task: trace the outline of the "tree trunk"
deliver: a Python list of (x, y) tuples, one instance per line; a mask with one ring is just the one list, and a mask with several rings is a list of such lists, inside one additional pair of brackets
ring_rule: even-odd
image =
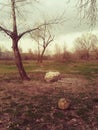
[(40, 58), (39, 62), (42, 63), (43, 63), (43, 58), (45, 51), (46, 48), (44, 48), (40, 56)]
[(18, 46), (18, 41), (14, 39), (12, 39), (13, 44), (12, 48), (13, 48), (15, 58), (15, 62), (19, 72), (20, 76), (22, 80), (29, 80), (29, 78), (26, 73), (23, 66), (21, 57)]

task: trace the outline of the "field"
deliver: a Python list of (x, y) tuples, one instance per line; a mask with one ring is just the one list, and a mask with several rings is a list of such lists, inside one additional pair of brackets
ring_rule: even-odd
[[(31, 79), (30, 81), (21, 81), (17, 71), (17, 69), (13, 61), (0, 61), (0, 130), (98, 130), (98, 60), (96, 63), (95, 61), (89, 62), (91, 61), (85, 62), (77, 62), (73, 63), (73, 62), (62, 63), (54, 62), (48, 61), (50, 62), (44, 62), (43, 64), (39, 64), (35, 62), (29, 61), (23, 61), (24, 66), (26, 71)], [(50, 70), (53, 71), (59, 71), (61, 74), (61, 79), (56, 82), (48, 83), (44, 82), (44, 77), (45, 73)], [(61, 98), (66, 98), (70, 103), (70, 107), (66, 110), (62, 110), (58, 108), (58, 100)]]

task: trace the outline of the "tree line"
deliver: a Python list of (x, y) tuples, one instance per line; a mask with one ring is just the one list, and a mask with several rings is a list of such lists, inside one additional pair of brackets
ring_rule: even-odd
[[(40, 41), (37, 41), (37, 48), (38, 48), (37, 50), (33, 52), (33, 49), (29, 49), (28, 52), (24, 52), (23, 53), (22, 48), (19, 48), (22, 59), (23, 60), (33, 60), (39, 63), (41, 63), (46, 60), (52, 60), (61, 62), (76, 61), (94, 60), (98, 60), (98, 39), (96, 35), (91, 33), (85, 33), (87, 34), (83, 34), (79, 37), (78, 37), (74, 40), (73, 47), (72, 51), (68, 51), (66, 45), (62, 45), (62, 43), (61, 42), (61, 47), (59, 44), (55, 44), (55, 46), (53, 52), (54, 50), (54, 54), (51, 55), (51, 51), (49, 54), (48, 47), (49, 44), (53, 44), (55, 43), (48, 42), (48, 44), (44, 43), (40, 44)], [(0, 49), (0, 59), (3, 60), (13, 60), (14, 58), (13, 52), (6, 49), (2, 53), (2, 46)], [(45, 49), (43, 46), (45, 44), (46, 44)], [(54, 39), (50, 40), (53, 41), (53, 40)], [(38, 38), (37, 40), (39, 40)], [(4, 47), (3, 48), (4, 50)]]

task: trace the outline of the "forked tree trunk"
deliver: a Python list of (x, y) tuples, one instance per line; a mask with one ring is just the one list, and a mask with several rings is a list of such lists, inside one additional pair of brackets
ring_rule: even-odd
[(20, 76), (22, 80), (29, 80), (29, 78), (26, 73), (23, 66), (21, 57), (18, 46), (18, 41), (14, 39), (12, 39), (12, 42), (13, 46), (12, 47), (14, 52), (15, 62), (19, 72)]

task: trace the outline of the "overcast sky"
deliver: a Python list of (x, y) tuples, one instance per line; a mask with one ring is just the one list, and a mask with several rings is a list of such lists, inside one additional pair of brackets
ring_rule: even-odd
[[(65, 17), (65, 23), (59, 25), (54, 28), (55, 39), (53, 44), (58, 43), (59, 43), (59, 45), (66, 43), (68, 48), (71, 48), (73, 44), (75, 39), (83, 33), (85, 33), (89, 31), (90, 29), (87, 23), (89, 22), (85, 20), (81, 22), (80, 23), (77, 7), (75, 2), (79, 1), (78, 0), (74, 1), (75, 0), (71, 0), (68, 2), (69, 0), (40, 0), (40, 3), (36, 3), (29, 5), (29, 4), (22, 7), (21, 12), (18, 19), (19, 21), (19, 31), (22, 31), (31, 26), (39, 23), (46, 19), (46, 20), (56, 18), (57, 16), (59, 17), (63, 14), (64, 19)], [(11, 15), (9, 15), (11, 11), (10, 12), (10, 7), (9, 5), (9, 9), (7, 5), (10, 0), (4, 0), (6, 1), (0, 0), (0, 5), (1, 3), (0, 8), (1, 9), (3, 10), (0, 13), (0, 24), (1, 24), (9, 29), (11, 29), (11, 27), (10, 25), (12, 21), (11, 20)], [(29, 47), (34, 48), (32, 49), (36, 48), (34, 41), (33, 41), (26, 36), (23, 38), (22, 38), (19, 44), (19, 46), (21, 46), (24, 51), (27, 51)], [(0, 33), (0, 46), (4, 46), (8, 49), (10, 50), (11, 48), (11, 39), (8, 37), (1, 34), (3, 33)], [(97, 34), (98, 32), (97, 33), (98, 26), (96, 25), (93, 32)], [(23, 16), (24, 14), (24, 18), (22, 19), (20, 18), (22, 13)], [(1, 4), (2, 2), (6, 4), (4, 5)], [(26, 27), (24, 29), (24, 27), (26, 23)], [(29, 3), (30, 0), (28, 0)], [(51, 50), (51, 47), (50, 48)]]

